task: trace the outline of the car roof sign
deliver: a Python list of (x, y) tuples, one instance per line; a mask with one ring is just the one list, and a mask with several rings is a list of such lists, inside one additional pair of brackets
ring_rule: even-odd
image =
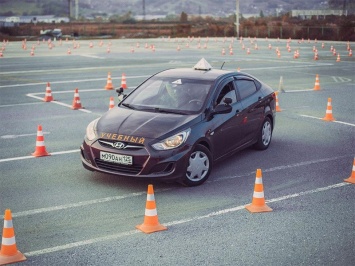
[(176, 84), (181, 85), (182, 83), (181, 79), (179, 79), (173, 82), (172, 83), (172, 84)]
[(212, 67), (203, 57), (194, 67), (195, 70), (211, 70), (212, 68)]

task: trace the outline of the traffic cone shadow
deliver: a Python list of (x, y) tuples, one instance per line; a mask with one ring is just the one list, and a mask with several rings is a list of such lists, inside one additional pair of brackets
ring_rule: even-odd
[(252, 202), (251, 204), (246, 206), (245, 208), (249, 211), (253, 213), (262, 212), (269, 212), (273, 210), (270, 207), (266, 205), (264, 196), (264, 192), (262, 180), (262, 176), (261, 169), (257, 169), (253, 197)]
[(350, 183), (355, 184), (355, 156), (354, 159), (352, 168), (352, 172), (350, 177), (346, 179), (344, 179), (345, 182), (349, 182)]
[(167, 230), (167, 227), (164, 226), (159, 223), (158, 218), (153, 188), (153, 185), (149, 184), (148, 187), (147, 197), (146, 204), (144, 220), (143, 224), (137, 225), (136, 228), (147, 234), (159, 231)]
[(44, 137), (41, 125), (38, 125), (37, 133), (36, 144), (36, 148), (34, 153), (31, 154), (36, 157), (48, 156), (50, 155), (46, 150), (46, 148), (44, 142)]
[(3, 231), (1, 248), (0, 253), (0, 265), (2, 265), (19, 262), (24, 261), (27, 259), (17, 248), (12, 220), (12, 217), (11, 210), (7, 209), (5, 211), (4, 220), (4, 224)]

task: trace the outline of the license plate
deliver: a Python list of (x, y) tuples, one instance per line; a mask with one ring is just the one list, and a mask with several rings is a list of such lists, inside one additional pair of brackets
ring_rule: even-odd
[(100, 159), (104, 161), (110, 162), (127, 165), (132, 165), (133, 163), (133, 157), (131, 156), (116, 154), (104, 152), (101, 151), (100, 154)]

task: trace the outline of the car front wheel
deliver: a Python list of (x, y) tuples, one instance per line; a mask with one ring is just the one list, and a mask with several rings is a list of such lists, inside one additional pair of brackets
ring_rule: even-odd
[(210, 174), (212, 167), (212, 159), (210, 151), (206, 147), (202, 145), (197, 145), (193, 151), (190, 155), (188, 163), (186, 169), (185, 175), (182, 180), (182, 183), (187, 186), (195, 186), (200, 185), (205, 182), (208, 178)]
[(266, 117), (263, 123), (260, 131), (258, 135), (258, 139), (256, 145), (255, 143), (255, 148), (259, 150), (264, 150), (268, 148), (271, 142), (272, 134), (272, 126), (270, 118)]

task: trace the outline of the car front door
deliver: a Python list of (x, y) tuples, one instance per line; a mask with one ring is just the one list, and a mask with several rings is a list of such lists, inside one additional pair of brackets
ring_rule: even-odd
[(221, 83), (218, 87), (217, 93), (213, 99), (213, 108), (220, 104), (224, 104), (224, 99), (228, 98), (232, 99), (232, 112), (225, 114), (216, 114), (209, 123), (210, 123), (210, 139), (213, 145), (214, 155), (216, 159), (220, 158), (232, 151), (240, 145), (243, 133), (241, 129), (243, 123), (242, 106), (241, 102), (237, 100), (236, 90), (235, 90), (233, 78), (228, 78)]
[(254, 139), (260, 128), (264, 114), (264, 101), (263, 96), (259, 88), (258, 83), (251, 78), (242, 76), (235, 79), (234, 84), (237, 90), (238, 98), (240, 99), (243, 110), (243, 126), (244, 124), (243, 133), (243, 143), (246, 144)]

